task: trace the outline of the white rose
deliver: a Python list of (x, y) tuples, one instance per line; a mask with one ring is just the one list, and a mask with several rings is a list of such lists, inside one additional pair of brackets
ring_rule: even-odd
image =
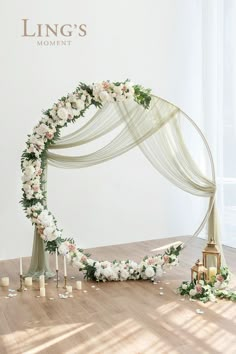
[(67, 120), (68, 116), (68, 112), (66, 108), (65, 108), (62, 107), (58, 109), (57, 114), (59, 118), (63, 120)]
[(77, 109), (81, 111), (82, 110), (83, 110), (85, 105), (83, 100), (79, 99), (77, 100), (76, 101), (76, 105)]
[(196, 291), (195, 289), (191, 289), (189, 293), (189, 294), (191, 297), (195, 296), (197, 292)]
[(149, 278), (152, 278), (155, 274), (155, 272), (153, 268), (154, 267), (148, 266), (145, 271), (145, 275)]
[(186, 290), (188, 286), (186, 285), (188, 284), (182, 284), (182, 289)]
[(100, 98), (102, 102), (106, 102), (110, 101), (110, 94), (109, 96), (108, 92), (104, 91), (101, 91), (99, 95)]

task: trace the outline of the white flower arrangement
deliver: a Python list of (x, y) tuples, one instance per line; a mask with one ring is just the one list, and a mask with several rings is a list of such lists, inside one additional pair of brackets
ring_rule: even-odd
[(212, 302), (216, 301), (216, 298), (224, 298), (229, 299), (236, 302), (236, 291), (226, 290), (221, 290), (226, 288), (228, 284), (230, 279), (230, 275), (229, 271), (227, 267), (221, 267), (220, 273), (213, 277), (210, 282), (203, 280), (198, 281), (194, 280), (190, 282), (188, 281), (184, 281), (177, 290), (178, 293), (183, 296), (188, 296), (192, 299), (198, 300), (203, 302), (212, 301)]
[(74, 92), (62, 98), (49, 109), (45, 111), (43, 116), (29, 137), (26, 143), (26, 148), (22, 156), (21, 165), (23, 174), (22, 177), (23, 186), (22, 187), (23, 197), (21, 201), (27, 216), (37, 228), (41, 238), (45, 241), (46, 249), (52, 253), (58, 248), (59, 254), (66, 255), (68, 262), (82, 270), (86, 278), (104, 281), (110, 280), (145, 279), (153, 279), (157, 275), (161, 275), (163, 267), (168, 264), (174, 265), (178, 264), (178, 255), (181, 249), (181, 246), (167, 250), (163, 256), (159, 255), (154, 257), (146, 257), (139, 264), (130, 260), (126, 261), (100, 262), (93, 260), (85, 255), (82, 250), (78, 249), (73, 239), (68, 239), (62, 238), (62, 231), (58, 229), (56, 219), (46, 207), (46, 193), (43, 189), (44, 177), (44, 171), (46, 160), (46, 152), (49, 145), (54, 143), (58, 139), (61, 128), (83, 116), (87, 109), (92, 105), (99, 108), (106, 102), (117, 102), (132, 99), (147, 109), (151, 101), (150, 90), (142, 88), (141, 86), (132, 84), (128, 79), (124, 82), (115, 82), (105, 81), (89, 85), (81, 83)]

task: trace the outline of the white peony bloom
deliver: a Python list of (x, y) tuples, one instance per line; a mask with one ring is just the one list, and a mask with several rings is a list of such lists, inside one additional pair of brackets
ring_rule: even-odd
[(66, 255), (69, 251), (68, 242), (63, 242), (63, 244), (62, 242), (58, 248), (58, 250), (59, 254)]
[(66, 108), (60, 107), (62, 108), (59, 108), (57, 112), (57, 116), (64, 121), (66, 121), (68, 117), (68, 110)]
[(107, 102), (111, 100), (111, 98), (108, 92), (104, 91), (101, 91), (99, 94), (99, 96), (102, 102)]
[(188, 284), (182, 284), (182, 289), (186, 290), (188, 286), (186, 285)]
[(49, 129), (49, 127), (45, 124), (41, 124), (33, 130), (39, 135), (45, 135), (45, 134)]
[(43, 232), (44, 235), (47, 240), (47, 241), (51, 241), (56, 239), (55, 232), (55, 228), (53, 227), (46, 227)]
[(196, 295), (196, 293), (197, 293), (195, 289), (192, 289), (189, 291), (189, 295), (192, 297)]
[(152, 278), (155, 274), (155, 272), (152, 266), (148, 266), (145, 271), (145, 275), (149, 278)]
[(53, 220), (53, 219), (52, 215), (49, 215), (47, 210), (44, 210), (39, 214), (38, 219), (42, 226), (47, 227), (54, 223)]
[(76, 105), (77, 109), (81, 111), (82, 110), (84, 109), (85, 105), (83, 100), (79, 99), (77, 100), (76, 101)]
[(130, 275), (128, 271), (126, 269), (122, 269), (120, 272), (120, 276), (122, 280), (126, 280), (129, 276)]
[(101, 273), (107, 278), (109, 278), (113, 275), (113, 271), (111, 267), (107, 267), (103, 269), (102, 269)]
[(114, 92), (118, 95), (121, 95), (122, 93), (122, 89), (121, 85), (117, 86), (115, 84), (113, 87)]
[(35, 172), (35, 168), (31, 165), (32, 166), (27, 166), (24, 171), (24, 174), (27, 176), (34, 176)]

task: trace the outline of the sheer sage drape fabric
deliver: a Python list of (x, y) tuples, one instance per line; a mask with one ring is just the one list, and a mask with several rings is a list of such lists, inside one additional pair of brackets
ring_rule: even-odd
[[(55, 274), (55, 273), (51, 271), (49, 263), (49, 256), (48, 252), (45, 251), (45, 245), (43, 239), (41, 238), (39, 233), (36, 227), (35, 226), (34, 232), (34, 236), (32, 253), (31, 262), (27, 273), (23, 275), (26, 276), (24, 277), (30, 276), (34, 279), (38, 279), (41, 274), (44, 274), (46, 278), (50, 278), (56, 275)], [(44, 170), (43, 175), (43, 179), (45, 183), (43, 185), (43, 189), (45, 192), (46, 188), (47, 174), (47, 164)]]
[[(201, 132), (194, 122), (178, 108), (172, 104), (156, 96), (152, 96), (150, 108), (147, 110), (132, 100), (127, 100), (122, 102), (110, 103), (106, 103), (86, 124), (76, 131), (58, 140), (56, 144), (50, 146), (47, 154), (48, 164), (60, 168), (83, 168), (99, 164), (114, 158), (138, 146), (153, 166), (158, 171), (171, 182), (178, 187), (187, 192), (200, 197), (209, 198), (209, 204), (207, 212), (202, 222), (196, 231), (193, 236), (197, 236), (208, 221), (209, 225), (208, 230), (208, 239), (214, 238), (217, 244), (221, 247), (217, 215), (215, 204), (215, 196), (216, 188), (214, 174), (214, 168), (210, 151), (208, 146)], [(203, 173), (192, 157), (188, 149), (183, 136), (180, 122), (184, 119), (188, 119), (198, 131), (203, 139), (209, 154), (212, 165), (212, 176), (208, 178)], [(78, 147), (82, 145), (87, 144), (113, 131), (116, 135), (104, 147), (100, 148), (96, 151), (85, 155), (71, 156), (57, 154), (51, 151), (74, 147)]]

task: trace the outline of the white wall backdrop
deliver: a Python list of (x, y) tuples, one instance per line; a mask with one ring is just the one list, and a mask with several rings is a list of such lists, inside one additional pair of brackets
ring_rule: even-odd
[[(21, 196), (21, 183), (20, 158), (26, 137), (40, 118), (41, 110), (48, 108), (60, 97), (74, 89), (80, 80), (87, 83), (108, 79), (117, 81), (129, 78), (134, 82), (153, 89), (154, 93), (171, 101), (180, 107), (202, 127), (201, 86), (201, 5), (199, 1), (176, 0), (128, 0), (93, 0), (84, 1), (78, 0), (57, 0), (34, 2), (28, 0), (1, 2), (1, 65), (0, 69), (1, 81), (1, 184), (0, 259), (13, 258), (20, 255), (27, 256), (31, 254), (33, 229), (28, 219), (26, 219), (19, 203)], [(49, 208), (55, 215), (66, 236), (73, 236), (78, 239), (81, 247), (95, 246), (158, 238), (168, 236), (193, 233), (204, 213), (203, 202), (178, 190), (158, 175), (137, 149), (106, 164), (87, 169), (70, 171), (50, 168), (49, 172), (48, 187)], [(29, 19), (31, 33), (33, 33), (35, 24), (79, 24), (83, 23), (87, 25), (87, 36), (79, 38), (74, 38), (70, 46), (37, 46), (37, 38), (23, 38), (22, 18)], [(188, 210), (188, 218), (183, 218)]]

